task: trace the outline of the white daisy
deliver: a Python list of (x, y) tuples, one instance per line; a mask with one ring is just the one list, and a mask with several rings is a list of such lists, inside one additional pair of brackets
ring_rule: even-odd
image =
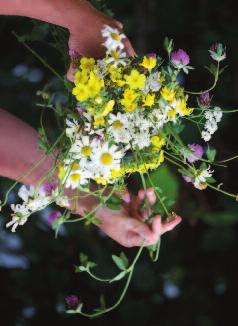
[(67, 124), (66, 132), (66, 136), (70, 138), (76, 137), (74, 136), (79, 133), (81, 127), (79, 121), (78, 121), (75, 119), (74, 119), (71, 121), (70, 119), (66, 119), (66, 126)]
[(126, 52), (124, 52), (120, 49), (116, 49), (118, 50), (112, 50), (107, 52), (108, 58), (107, 56), (106, 61), (107, 65), (111, 64), (115, 66), (122, 65), (122, 66), (126, 66), (127, 60), (126, 61), (127, 56)]
[(90, 168), (95, 178), (96, 177), (110, 178), (112, 168), (113, 169), (120, 170), (121, 160), (124, 156), (124, 152), (114, 145), (110, 146), (107, 142), (104, 143), (98, 142), (98, 146), (94, 149), (92, 156), (92, 160)]
[(120, 33), (118, 29), (110, 27), (111, 26), (105, 25), (104, 29), (102, 31), (102, 36), (107, 39), (106, 40), (103, 44), (109, 51), (114, 50), (118, 49), (117, 48), (121, 49), (125, 48), (123, 42), (121, 41), (127, 37), (122, 33)]

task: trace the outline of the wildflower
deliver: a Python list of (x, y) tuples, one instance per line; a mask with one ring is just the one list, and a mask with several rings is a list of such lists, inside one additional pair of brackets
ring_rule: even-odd
[(211, 134), (207, 131), (202, 131), (201, 136), (202, 136), (202, 140), (203, 138), (205, 142), (206, 142), (210, 141), (211, 137)]
[(133, 69), (130, 74), (131, 75), (125, 75), (125, 79), (127, 84), (128, 84), (131, 89), (143, 89), (144, 86), (146, 81), (146, 77), (145, 75), (138, 72), (138, 70), (134, 69)]
[(66, 136), (70, 138), (72, 138), (79, 132), (81, 127), (79, 123), (80, 122), (75, 119), (74, 118), (71, 122), (71, 120), (67, 118), (66, 121)]
[(70, 295), (66, 297), (65, 300), (67, 305), (69, 309), (76, 309), (78, 308), (80, 304), (80, 300), (78, 296), (74, 295)]
[(202, 157), (204, 153), (203, 147), (198, 144), (189, 144), (188, 146), (191, 151), (189, 157), (188, 155), (187, 160), (189, 163), (193, 163), (197, 161), (201, 158), (202, 158)]
[(155, 135), (151, 137), (151, 143), (156, 150), (160, 150), (165, 143), (165, 139), (162, 137), (158, 135)]
[(199, 97), (199, 103), (200, 107), (205, 108), (211, 107), (210, 106), (211, 102), (211, 98), (209, 94), (209, 92), (206, 92), (202, 93)]
[(52, 224), (62, 215), (60, 211), (58, 210), (53, 210), (49, 215), (47, 219), (50, 224)]
[(171, 62), (175, 65), (179, 67), (182, 67), (188, 65), (190, 61), (189, 55), (182, 49), (180, 49), (171, 53)]
[(176, 109), (180, 116), (188, 116), (193, 113), (193, 108), (188, 108), (186, 104), (186, 100), (184, 99), (180, 100), (179, 99), (176, 103)]
[(143, 102), (143, 106), (146, 107), (150, 107), (154, 105), (155, 99), (155, 94), (148, 94), (144, 97)]
[(94, 98), (95, 97), (99, 94), (104, 85), (103, 79), (102, 81), (97, 75), (96, 75), (92, 72), (91, 71), (90, 76), (88, 83), (86, 87), (88, 93), (88, 97)]
[(107, 52), (107, 56), (106, 62), (107, 64), (111, 64), (116, 67), (120, 65), (125, 66), (126, 66), (126, 59), (127, 55), (126, 52), (123, 51), (119, 49), (115, 50), (112, 50)]
[(6, 224), (6, 228), (11, 227), (11, 231), (14, 232), (15, 232), (17, 227), (20, 226), (24, 225), (27, 221), (31, 213), (30, 209), (27, 207), (26, 203), (21, 204), (23, 205), (18, 204), (16, 205), (11, 204), (11, 209), (13, 210), (12, 219), (11, 221)]
[(146, 82), (144, 87), (143, 92), (147, 94), (148, 93), (151, 91), (153, 92), (157, 92), (159, 91), (161, 87), (160, 74), (159, 72), (155, 72), (153, 73), (152, 73), (147, 77)]
[(144, 68), (149, 70), (150, 72), (156, 65), (156, 55), (146, 55), (148, 56), (144, 56), (143, 59), (142, 63), (140, 63), (140, 66), (144, 67)]
[(167, 87), (163, 87), (161, 91), (161, 95), (166, 101), (171, 102), (174, 100), (175, 96), (175, 91), (171, 89), (170, 89)]
[(102, 36), (107, 39), (106, 40), (103, 44), (109, 51), (114, 50), (118, 49), (116, 48), (122, 49), (124, 48), (123, 39), (127, 38), (126, 37), (123, 33), (120, 33), (118, 29), (110, 27), (111, 26), (105, 26), (103, 30), (102, 31)]
[(188, 55), (184, 50), (180, 49), (171, 53), (171, 58), (170, 58), (172, 63), (176, 68), (181, 69), (182, 69), (184, 73), (188, 74), (188, 70), (191, 69), (193, 69), (193, 67), (189, 66), (190, 59)]
[(80, 67), (84, 72), (84, 70), (89, 72), (92, 71), (95, 66), (95, 59), (93, 58), (82, 57), (80, 61)]
[(214, 171), (210, 170), (210, 165), (207, 169), (199, 170), (195, 178), (194, 183), (195, 188), (199, 189), (200, 190), (204, 190), (207, 186), (207, 179), (211, 177), (212, 177)]
[(209, 51), (210, 55), (211, 55), (212, 59), (218, 62), (219, 62), (223, 61), (226, 57), (226, 48), (220, 43), (213, 43)]
[(73, 88), (72, 93), (76, 97), (77, 101), (81, 102), (86, 101), (89, 97), (90, 96), (88, 87), (86, 85), (82, 84), (77, 84), (77, 86)]
[(95, 176), (96, 177), (102, 177), (107, 179), (110, 177), (111, 173), (111, 169), (120, 169), (121, 161), (122, 157), (124, 156), (124, 152), (114, 145), (110, 146), (107, 142), (103, 143), (98, 142), (97, 146), (93, 149), (92, 157), (92, 161), (90, 167), (90, 169)]

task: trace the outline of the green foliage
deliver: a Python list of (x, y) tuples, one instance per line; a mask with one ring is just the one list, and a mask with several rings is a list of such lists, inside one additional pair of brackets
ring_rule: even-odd
[(211, 149), (209, 146), (206, 152), (207, 157), (210, 162), (214, 162), (216, 155), (216, 151), (215, 149)]
[(223, 211), (221, 212), (215, 212), (205, 213), (201, 216), (204, 221), (205, 222), (210, 225), (212, 226), (223, 227), (227, 226), (232, 225), (238, 222), (238, 211)]
[[(158, 187), (158, 191), (162, 197), (166, 207), (168, 208), (172, 208), (174, 204), (178, 199), (179, 193), (179, 183), (178, 178), (171, 170), (167, 165), (163, 164), (163, 165), (159, 166), (156, 170), (150, 173), (150, 177), (152, 180), (152, 184), (151, 182), (147, 177), (146, 182), (146, 183), (148, 187), (153, 185), (157, 185)], [(161, 213), (161, 205), (159, 200), (157, 200), (157, 201), (153, 208), (156, 213)]]

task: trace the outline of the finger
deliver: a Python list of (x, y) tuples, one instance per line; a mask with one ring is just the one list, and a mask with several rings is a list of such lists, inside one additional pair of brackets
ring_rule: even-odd
[(151, 205), (155, 204), (156, 200), (156, 195), (153, 188), (151, 187), (149, 188), (148, 188), (146, 192), (146, 196)]
[(140, 198), (139, 200), (138, 196), (133, 196), (131, 197), (130, 208), (130, 216), (133, 216), (131, 217), (141, 220), (144, 218), (142, 216), (139, 207), (140, 209)]
[(167, 221), (163, 222), (161, 225), (161, 231), (162, 233), (160, 234), (163, 234), (174, 229), (182, 220), (181, 216), (175, 215), (174, 219)]
[(142, 189), (141, 188), (138, 192), (138, 197), (140, 200), (141, 201), (145, 199), (145, 191)]
[(132, 46), (132, 45), (128, 38), (127, 37), (124, 41), (125, 49), (127, 53), (130, 57), (136, 57), (137, 55), (133, 47)]
[(115, 23), (116, 27), (120, 29), (121, 31), (123, 28), (123, 24), (121, 22), (116, 20)]

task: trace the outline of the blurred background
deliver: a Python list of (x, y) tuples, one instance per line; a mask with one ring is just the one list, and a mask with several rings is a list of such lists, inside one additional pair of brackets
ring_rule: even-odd
[[(113, 303), (119, 294), (121, 284), (105, 287), (83, 274), (74, 274), (74, 265), (79, 263), (79, 253), (84, 252), (99, 265), (97, 271), (99, 275), (112, 276), (116, 270), (110, 258), (111, 253), (118, 254), (122, 248), (99, 232), (94, 226), (73, 225), (62, 228), (57, 241), (47, 219), (51, 209), (46, 210), (40, 215), (36, 216), (14, 235), (4, 227), (11, 211), (7, 209), (0, 213), (0, 326), (43, 325), (129, 325), (134, 324), (140, 326), (206, 326), (235, 325), (237, 321), (238, 263), (237, 255), (238, 245), (238, 206), (236, 202), (211, 191), (200, 192), (184, 182), (171, 167), (164, 169), (161, 181), (165, 190), (173, 199), (176, 204), (174, 208), (183, 218), (181, 225), (171, 233), (163, 236), (159, 261), (153, 264), (145, 252), (137, 267), (131, 286), (126, 298), (118, 309), (99, 319), (89, 320), (64, 314), (65, 296), (72, 294), (79, 295), (86, 308), (93, 308), (98, 305), (100, 293), (104, 293), (107, 304)], [(227, 66), (214, 93), (214, 103), (224, 108), (238, 108), (238, 45), (237, 13), (234, 0), (179, 0), (170, 2), (165, 0), (108, 0), (107, 5), (124, 24), (125, 29), (139, 55), (154, 51), (164, 57), (162, 44), (165, 36), (175, 39), (175, 47), (185, 49), (191, 57), (191, 65), (197, 67), (184, 80), (186, 88), (198, 90), (206, 88), (213, 82), (208, 73), (203, 67), (212, 63), (207, 50), (215, 40), (227, 46)], [(65, 68), (58, 51), (49, 45), (50, 39), (48, 39), (49, 25), (33, 24), (28, 18), (0, 17), (0, 106), (38, 129), (40, 112), (36, 105), (39, 100), (35, 93), (50, 82), (56, 94), (55, 101), (60, 104), (64, 103), (65, 97), (57, 80), (13, 35), (12, 30), (21, 35), (30, 35), (33, 40), (29, 43), (36, 52), (41, 54), (59, 73), (64, 74)], [(218, 160), (238, 153), (237, 136), (238, 114), (224, 116), (218, 132), (214, 135), (212, 144), (218, 151)], [(232, 161), (227, 169), (216, 168), (216, 179), (224, 181), (227, 190), (237, 193), (237, 161)], [(0, 192), (1, 198), (12, 182), (10, 180), (0, 179)], [(198, 141), (192, 130), (188, 129), (183, 135), (189, 142)], [(135, 249), (124, 250), (129, 257), (133, 257)], [(54, 119), (49, 114), (47, 123), (53, 127)], [(17, 198), (13, 191), (9, 199), (13, 203)]]

